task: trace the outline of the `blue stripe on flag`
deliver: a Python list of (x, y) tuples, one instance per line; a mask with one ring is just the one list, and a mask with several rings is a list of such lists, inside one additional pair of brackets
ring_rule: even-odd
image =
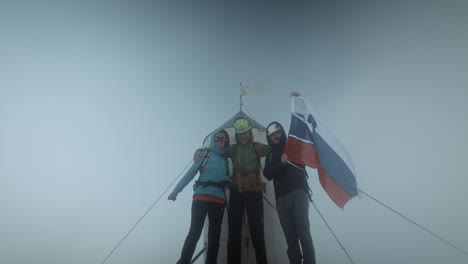
[(331, 178), (344, 190), (352, 197), (357, 195), (356, 184), (356, 180), (354, 175), (352, 171), (338, 154), (324, 141), (320, 135), (317, 132), (312, 134), (313, 142), (316, 147), (319, 154), (320, 163)]

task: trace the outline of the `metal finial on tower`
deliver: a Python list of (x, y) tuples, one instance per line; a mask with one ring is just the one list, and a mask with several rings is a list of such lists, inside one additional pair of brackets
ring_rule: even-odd
[(240, 83), (240, 102), (239, 107), (240, 105), (240, 111), (242, 111), (242, 107), (243, 103), (242, 101), (243, 91), (243, 87), (241, 81)]

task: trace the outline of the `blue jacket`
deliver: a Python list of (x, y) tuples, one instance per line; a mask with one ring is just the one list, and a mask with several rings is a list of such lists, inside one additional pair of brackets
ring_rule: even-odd
[[(221, 182), (230, 181), (227, 164), (224, 154), (225, 151), (217, 147), (214, 141), (214, 135), (220, 131), (215, 131), (212, 135), (210, 142), (210, 152), (209, 157), (203, 169), (200, 173), (199, 182), (205, 182), (209, 181), (214, 182)], [(190, 168), (172, 191), (171, 196), (177, 197), (178, 194), (186, 187), (199, 171), (205, 159), (205, 157), (208, 151), (203, 151), (200, 160), (192, 165)], [(194, 195), (204, 194), (214, 196), (226, 200), (223, 188), (212, 185), (198, 185), (194, 191)]]

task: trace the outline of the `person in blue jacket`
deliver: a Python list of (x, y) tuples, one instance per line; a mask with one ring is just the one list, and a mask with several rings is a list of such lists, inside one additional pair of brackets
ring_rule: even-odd
[(228, 134), (224, 129), (213, 133), (210, 143), (210, 147), (202, 153), (202, 157), (199, 161), (194, 163), (177, 185), (167, 199), (175, 201), (177, 196), (188, 184), (195, 176), (200, 171), (199, 180), (195, 182), (193, 199), (191, 211), (191, 225), (183, 246), (180, 258), (176, 264), (189, 264), (193, 256), (196, 246), (201, 234), (206, 216), (208, 215), (209, 224), (208, 237), (208, 245), (206, 259), (206, 264), (216, 264), (217, 260), (222, 221), (226, 202), (225, 192), (224, 188), (230, 180), (227, 160), (225, 159), (224, 154), (225, 150), (229, 148), (229, 138)]

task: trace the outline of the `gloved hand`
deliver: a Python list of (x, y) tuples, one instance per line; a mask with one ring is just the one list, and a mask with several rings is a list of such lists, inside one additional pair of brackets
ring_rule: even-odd
[(176, 197), (171, 195), (169, 195), (168, 197), (168, 201), (169, 200), (175, 201), (176, 199)]
[(281, 162), (284, 164), (286, 164), (287, 160), (288, 162), (288, 158), (287, 154), (283, 153), (285, 154), (282, 154), (281, 158)]

